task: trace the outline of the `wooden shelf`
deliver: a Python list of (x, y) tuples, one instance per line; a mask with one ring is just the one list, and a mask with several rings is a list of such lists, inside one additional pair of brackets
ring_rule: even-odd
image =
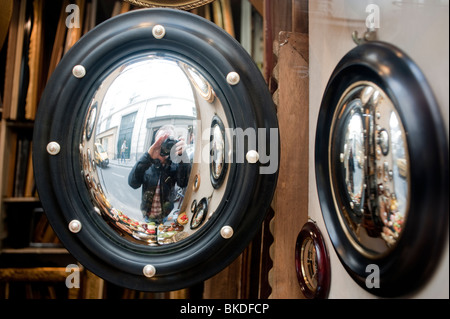
[(32, 121), (14, 121), (6, 120), (5, 122), (7, 127), (11, 128), (22, 129), (28, 129), (32, 130), (34, 127), (34, 122)]
[(39, 203), (40, 201), (40, 199), (35, 197), (7, 197), (3, 199), (4, 204), (5, 203)]
[(28, 247), (24, 248), (5, 248), (0, 251), (0, 253), (5, 254), (56, 254), (69, 254), (69, 253), (65, 248), (53, 247)]
[(0, 280), (6, 282), (17, 281), (36, 282), (34, 281), (64, 282), (68, 274), (65, 267), (37, 267), (35, 268), (8, 268), (0, 269)]

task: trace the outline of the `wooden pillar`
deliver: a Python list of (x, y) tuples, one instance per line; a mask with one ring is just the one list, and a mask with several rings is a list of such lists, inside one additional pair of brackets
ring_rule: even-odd
[(308, 217), (309, 125), (309, 95), (308, 56), (309, 48), (307, 35), (299, 33), (281, 32), (278, 41), (274, 46), (275, 54), (279, 58), (273, 75), (277, 84), (277, 90), (274, 94), (274, 99), (277, 105), (281, 145), (281, 153), (278, 185), (273, 203), (274, 215), (270, 227), (274, 240), (270, 250), (270, 255), (273, 262), (273, 267), (269, 273), (269, 283), (272, 289), (271, 299), (280, 299), (303, 298), (298, 282), (295, 267), (295, 246), (297, 236)]

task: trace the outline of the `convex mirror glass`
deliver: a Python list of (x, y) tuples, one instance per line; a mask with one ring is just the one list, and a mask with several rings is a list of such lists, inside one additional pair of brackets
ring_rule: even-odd
[[(127, 239), (146, 245), (155, 246), (179, 242), (196, 232), (213, 215), (208, 213), (207, 204), (215, 195), (214, 202), (221, 201), (221, 193), (208, 192), (203, 200), (205, 204), (200, 213), (190, 209), (196, 196), (189, 190), (195, 187), (198, 182), (193, 174), (192, 165), (202, 160), (197, 149), (202, 127), (200, 119), (201, 106), (197, 105), (196, 92), (210, 101), (214, 94), (209, 83), (200, 75), (199, 71), (174, 58), (149, 54), (128, 59), (113, 70), (102, 82), (92, 98), (85, 122), (84, 133), (80, 143), (80, 153), (85, 181), (96, 209), (112, 227)], [(215, 115), (211, 131), (211, 151), (213, 155), (211, 173), (215, 180), (222, 180), (226, 173), (224, 128), (221, 120)], [(216, 107), (223, 108), (215, 97)], [(218, 188), (219, 184), (214, 182), (214, 188)], [(188, 227), (189, 222), (196, 227)]]
[(330, 161), (332, 169), (330, 174), (336, 205), (336, 211), (340, 212), (340, 219), (343, 227), (346, 231), (351, 242), (365, 254), (382, 254), (387, 252), (395, 246), (402, 233), (403, 226), (407, 217), (407, 207), (409, 200), (409, 168), (408, 151), (405, 139), (405, 132), (396, 110), (392, 102), (383, 90), (373, 83), (367, 82), (359, 82), (349, 87), (342, 97), (336, 109), (333, 125), (330, 135)]

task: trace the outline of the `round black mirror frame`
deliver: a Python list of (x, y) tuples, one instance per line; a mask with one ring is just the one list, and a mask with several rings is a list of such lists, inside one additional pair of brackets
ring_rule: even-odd
[[(213, 87), (224, 108), (230, 127), (248, 129), (267, 128), (266, 141), (269, 141), (269, 128), (278, 128), (276, 113), (270, 94), (258, 68), (239, 43), (214, 24), (190, 13), (171, 9), (143, 9), (120, 15), (103, 23), (84, 36), (63, 58), (48, 83), (39, 105), (34, 134), (33, 155), (36, 181), (41, 201), (50, 222), (56, 233), (70, 253), (89, 270), (108, 281), (127, 288), (145, 291), (168, 291), (189, 287), (216, 274), (236, 259), (253, 238), (263, 221), (275, 190), (278, 173), (265, 175), (259, 174), (260, 164), (242, 163), (229, 165), (229, 179), (224, 197), (212, 219), (195, 235), (177, 244), (151, 248), (124, 240), (97, 214), (89, 198), (89, 194), (82, 178), (79, 145), (90, 97), (108, 73), (122, 61), (144, 52), (163, 52), (197, 68)], [(239, 81), (228, 81), (227, 75), (235, 71), (240, 77)], [(77, 64), (87, 71), (80, 76), (73, 70)], [(154, 26), (163, 26), (165, 32), (161, 35), (159, 27), (154, 37)], [(73, 220), (79, 222), (71, 225), (80, 227), (68, 227)], [(53, 144), (56, 148), (46, 148)]]
[[(414, 291), (429, 278), (437, 263), (442, 252), (448, 230), (448, 145), (444, 126), (437, 103), (424, 75), (413, 61), (396, 47), (382, 42), (368, 42), (353, 49), (343, 58), (335, 69), (326, 88), (322, 102), (317, 124), (315, 158), (317, 185), (320, 203), (327, 230), (339, 258), (350, 275), (361, 287), (376, 295), (387, 297), (403, 295)], [(348, 86), (361, 81), (369, 81), (380, 87), (389, 97), (394, 104), (405, 129), (410, 161), (410, 201), (407, 221), (401, 236), (395, 248), (387, 254), (375, 258), (362, 253), (350, 242), (339, 220), (335, 205), (331, 188), (329, 154), (330, 131), (334, 114), (340, 99)], [(372, 274), (368, 265), (377, 265), (379, 270), (379, 288), (371, 288), (366, 285), (366, 279)]]

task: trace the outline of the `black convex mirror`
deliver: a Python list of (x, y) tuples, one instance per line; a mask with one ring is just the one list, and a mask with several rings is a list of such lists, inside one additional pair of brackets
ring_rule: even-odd
[[(358, 284), (372, 293), (387, 297), (397, 296), (412, 292), (427, 280), (442, 252), (443, 240), (448, 230), (448, 144), (439, 108), (425, 77), (414, 62), (402, 50), (383, 42), (365, 42), (352, 50), (339, 62), (330, 79), (324, 94), (317, 124), (315, 158), (318, 191), (323, 217), (334, 248), (345, 268)], [(367, 278), (375, 268), (377, 277), (377, 288), (367, 284)]]
[(278, 166), (278, 123), (271, 97), (261, 73), (251, 58), (237, 42), (217, 26), (193, 14), (173, 9), (143, 9), (120, 15), (103, 23), (84, 36), (62, 59), (45, 89), (37, 116), (34, 137), (34, 158), (37, 185), (42, 203), (51, 224), (67, 249), (85, 266), (99, 276), (120, 286), (147, 291), (165, 291), (185, 288), (209, 278), (230, 264), (245, 248), (258, 230), (270, 205), (276, 185)]

